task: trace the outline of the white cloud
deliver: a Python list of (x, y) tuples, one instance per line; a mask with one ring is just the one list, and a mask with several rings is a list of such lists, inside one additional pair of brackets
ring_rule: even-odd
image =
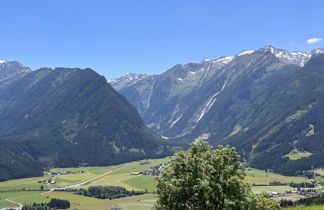
[(312, 44), (322, 41), (322, 38), (311, 38), (306, 41), (308, 45), (309, 44)]

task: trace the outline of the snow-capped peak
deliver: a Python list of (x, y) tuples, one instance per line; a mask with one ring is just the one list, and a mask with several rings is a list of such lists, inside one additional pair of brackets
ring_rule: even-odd
[(227, 64), (233, 60), (234, 58), (234, 56), (225, 56), (221, 57), (215, 60), (212, 60), (213, 65), (214, 64), (218, 64), (223, 65)]
[(234, 56), (221, 56), (223, 57), (218, 57), (220, 58), (212, 60), (210, 59), (203, 59), (202, 63), (210, 63), (214, 65), (218, 65), (216, 66), (220, 67), (226, 64), (227, 64), (233, 60), (234, 58)]
[(8, 61), (2, 60), (0, 58), (0, 64), (7, 62)]
[(241, 56), (251, 54), (256, 51), (254, 50), (245, 50), (241, 51), (238, 55), (237, 53), (237, 56)]
[(268, 45), (263, 48), (259, 49), (259, 51), (263, 51), (270, 52), (282, 61), (286, 63), (289, 63), (298, 65), (302, 67), (311, 57), (312, 55), (312, 53), (306, 52), (301, 52), (297, 51), (293, 52), (289, 52), (285, 50), (281, 49), (277, 49), (270, 45)]
[(111, 84), (114, 88), (118, 90), (124, 87), (132, 85), (138, 82), (139, 81), (151, 76), (143, 73), (140, 74), (128, 73), (123, 76), (118, 78), (112, 79), (107, 79), (107, 82)]

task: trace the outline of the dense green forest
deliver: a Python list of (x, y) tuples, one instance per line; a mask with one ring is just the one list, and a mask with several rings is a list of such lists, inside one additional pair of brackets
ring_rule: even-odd
[(73, 193), (80, 195), (102, 199), (114, 199), (124, 197), (144, 194), (144, 192), (138, 191), (133, 191), (135, 190), (130, 191), (123, 187), (117, 186), (91, 186), (87, 189), (79, 189)]
[(0, 90), (0, 151), (2, 155), (0, 161), (1, 167), (0, 180), (42, 175), (42, 169), (54, 167), (87, 166), (99, 166), (115, 164), (141, 159), (166, 156), (171, 153), (166, 141), (154, 134), (147, 128), (134, 107), (130, 105), (124, 97), (118, 93), (107, 83), (105, 78), (90, 69), (71, 69), (61, 68), (53, 69), (44, 68), (26, 74), (16, 79), (4, 83)]

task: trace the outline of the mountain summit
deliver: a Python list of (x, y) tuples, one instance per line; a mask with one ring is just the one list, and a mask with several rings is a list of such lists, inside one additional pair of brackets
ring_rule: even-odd
[(0, 81), (18, 75), (18, 74), (31, 72), (31, 69), (27, 67), (16, 61), (10, 61), (0, 60)]

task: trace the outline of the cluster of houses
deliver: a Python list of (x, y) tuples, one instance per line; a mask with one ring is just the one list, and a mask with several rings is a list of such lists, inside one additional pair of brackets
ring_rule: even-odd
[(293, 191), (286, 191), (281, 193), (277, 192), (273, 192), (269, 195), (271, 198), (272, 199), (279, 202), (281, 200), (290, 200), (294, 201), (298, 200), (302, 198), (309, 197), (311, 197), (323, 194), (324, 192), (324, 191), (320, 192), (321, 191), (316, 191), (315, 187), (314, 189), (304, 189)]
[(163, 168), (167, 166), (169, 164), (167, 163), (163, 164), (156, 165), (146, 170), (139, 172), (131, 172), (130, 175), (135, 175), (133, 176), (139, 175), (143, 175), (158, 176), (162, 173), (161, 170)]
[[(51, 174), (51, 175), (55, 177), (55, 176), (60, 175), (66, 175), (72, 173), (69, 171), (53, 171), (49, 173)], [(51, 178), (47, 180), (38, 180), (37, 183), (44, 184), (56, 184), (55, 178), (52, 180)]]
[(51, 174), (53, 176), (60, 175), (64, 175), (69, 174), (72, 172), (66, 171), (52, 171)]
[(41, 180), (37, 181), (37, 183), (44, 184), (55, 184), (56, 183), (55, 180), (48, 179), (50, 180)]

